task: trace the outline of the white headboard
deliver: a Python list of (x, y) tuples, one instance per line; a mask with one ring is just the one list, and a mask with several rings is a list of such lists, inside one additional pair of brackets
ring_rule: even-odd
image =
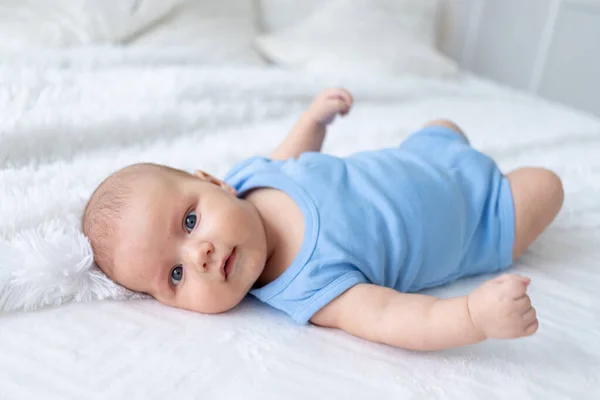
[(525, 90), (600, 116), (600, 98), (597, 94), (597, 86), (591, 83), (597, 82), (600, 69), (600, 0), (444, 0), (443, 36), (442, 45), (445, 52), (457, 60), (465, 68), (519, 89)]

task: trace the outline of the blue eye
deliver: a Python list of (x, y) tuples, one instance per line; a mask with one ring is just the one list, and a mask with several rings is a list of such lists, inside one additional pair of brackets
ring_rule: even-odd
[(176, 267), (172, 269), (170, 276), (171, 285), (176, 286), (179, 284), (183, 277), (183, 269), (181, 265), (177, 265)]
[(185, 219), (184, 224), (185, 228), (188, 232), (189, 233), (193, 230), (197, 222), (197, 216), (195, 212), (196, 211), (190, 211), (192, 212), (188, 213)]

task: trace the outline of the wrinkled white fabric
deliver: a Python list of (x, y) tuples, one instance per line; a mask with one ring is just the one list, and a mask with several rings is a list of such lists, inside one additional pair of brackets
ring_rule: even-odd
[[(100, 48), (81, 57), (58, 54), (19, 56), (19, 66), (0, 61), (0, 308), (7, 310), (71, 303), (32, 312), (0, 312), (0, 398), (145, 398), (301, 399), (308, 398), (521, 398), (597, 398), (600, 378), (600, 270), (597, 263), (600, 256), (600, 121), (472, 78), (447, 82), (406, 77), (401, 79), (312, 75), (273, 69), (205, 67), (142, 53), (126, 54)], [(86, 302), (93, 299), (130, 297), (129, 293), (104, 278), (91, 264), (89, 246), (78, 231), (80, 214), (89, 194), (107, 174), (131, 162), (152, 161), (192, 170), (198, 167), (221, 176), (236, 162), (254, 154), (268, 154), (287, 133), (301, 111), (321, 88), (342, 85), (353, 91), (357, 100), (351, 115), (333, 123), (323, 151), (341, 155), (357, 150), (394, 145), (431, 117), (449, 117), (462, 126), (475, 146), (491, 154), (505, 170), (524, 165), (540, 165), (555, 169), (564, 180), (567, 201), (557, 220), (515, 267), (514, 272), (532, 276), (531, 297), (538, 310), (541, 330), (531, 338), (511, 342), (490, 341), (472, 347), (420, 355), (371, 343), (332, 330), (297, 326), (282, 314), (251, 300), (225, 315), (208, 316), (167, 308), (152, 300)], [(434, 290), (443, 297), (468, 292), (483, 277)]]

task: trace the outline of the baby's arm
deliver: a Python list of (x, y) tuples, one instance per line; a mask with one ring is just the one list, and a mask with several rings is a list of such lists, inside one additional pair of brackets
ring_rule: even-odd
[(286, 159), (299, 157), (303, 152), (320, 151), (326, 134), (326, 126), (331, 123), (337, 114), (346, 115), (349, 111), (352, 105), (353, 100), (351, 94), (345, 90), (341, 89), (328, 89), (320, 93), (313, 101), (308, 109), (301, 117), (286, 138), (271, 155), (272, 159), (286, 160)]
[(431, 296), (416, 294), (404, 294), (391, 289), (369, 284), (359, 284), (348, 290), (319, 311), (310, 319), (313, 324), (341, 329), (353, 335), (373, 341), (407, 349), (429, 351), (456, 347), (476, 343), (489, 338), (514, 338), (531, 335), (537, 330), (538, 324), (535, 311), (526, 292), (530, 279), (514, 275), (504, 275), (483, 284), (470, 295), (447, 299), (439, 299)]

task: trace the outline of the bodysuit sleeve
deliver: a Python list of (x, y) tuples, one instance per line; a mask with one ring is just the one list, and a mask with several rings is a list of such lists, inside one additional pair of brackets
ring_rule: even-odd
[(246, 180), (258, 173), (266, 172), (278, 167), (283, 162), (278, 160), (272, 160), (268, 158), (259, 156), (255, 156), (244, 160), (234, 165), (230, 171), (225, 175), (224, 180), (226, 183), (238, 190), (242, 187)]

